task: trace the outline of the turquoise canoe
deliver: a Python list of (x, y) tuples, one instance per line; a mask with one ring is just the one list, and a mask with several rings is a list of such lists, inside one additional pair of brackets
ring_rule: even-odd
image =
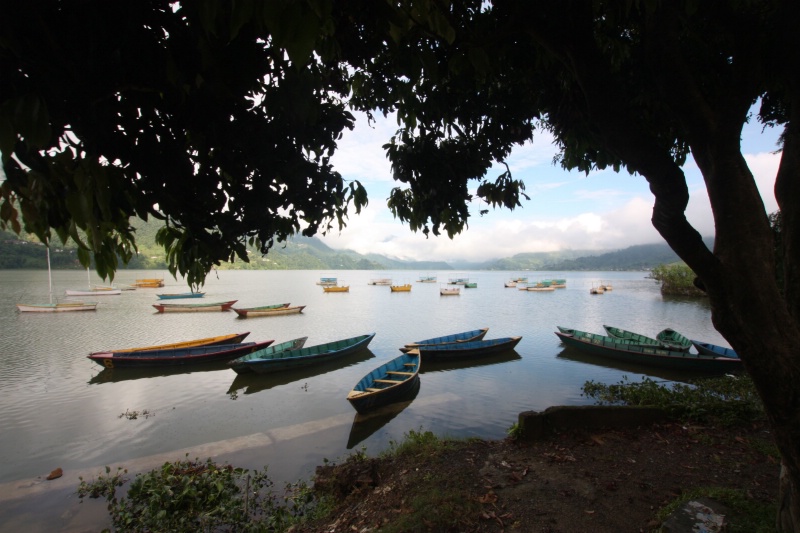
[(364, 414), (376, 408), (402, 400), (412, 391), (419, 382), (420, 356), (413, 351), (399, 356), (373, 370), (361, 379), (348, 394), (347, 399), (358, 413)]

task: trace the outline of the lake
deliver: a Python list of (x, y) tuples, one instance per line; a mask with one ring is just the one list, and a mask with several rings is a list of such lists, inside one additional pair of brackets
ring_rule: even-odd
[[(278, 482), (310, 477), (323, 460), (340, 460), (359, 449), (375, 455), (412, 430), (429, 430), (441, 436), (502, 439), (521, 411), (590, 403), (580, 392), (587, 379), (614, 384), (624, 377), (638, 381), (645, 375), (664, 380), (682, 380), (688, 376), (593, 359), (562, 346), (554, 333), (557, 325), (601, 333), (604, 323), (652, 336), (669, 326), (689, 337), (727, 346), (712, 324), (707, 300), (664, 297), (646, 272), (437, 272), (440, 283), (454, 276), (468, 276), (479, 287), (461, 290), (461, 296), (439, 296), (439, 283), (415, 283), (422, 273), (401, 271), (220, 271), (207, 277), (205, 303), (236, 299), (238, 308), (285, 302), (307, 306), (301, 315), (241, 319), (233, 312), (158, 314), (153, 307), (158, 292), (186, 292), (186, 286), (162, 271), (120, 271), (115, 281), (130, 284), (136, 278), (165, 277), (166, 288), (125, 291), (119, 296), (99, 296), (95, 312), (57, 313), (19, 313), (14, 304), (48, 301), (47, 271), (0, 271), (0, 450), (4, 459), (0, 474), (0, 506), (16, 509), (15, 516), (25, 516), (26, 506), (9, 504), (28, 483), (60, 466), (73, 492), (78, 482), (75, 473), (97, 473), (106, 465), (149, 466), (190, 456), (211, 457), (251, 469), (269, 465), (270, 477)], [(307, 346), (368, 333), (377, 333), (368, 350), (339, 363), (280, 374), (245, 378), (224, 367), (169, 370), (105, 370), (85, 357), (89, 352), (178, 341), (249, 330), (248, 342), (274, 339), (276, 343), (308, 335)], [(397, 348), (408, 342), (488, 326), (487, 338), (523, 336), (514, 352), (468, 365), (423, 366), (417, 396), (364, 419), (358, 418), (345, 396), (365, 373), (400, 354)], [(505, 280), (527, 274), (531, 279), (566, 278), (568, 287), (551, 292), (530, 292), (504, 287)], [(87, 287), (85, 271), (53, 271), (54, 294), (63, 299), (64, 289)], [(349, 293), (326, 293), (315, 283), (322, 277), (334, 276), (351, 287)], [(409, 293), (392, 293), (389, 287), (368, 284), (379, 276), (414, 285)], [(602, 282), (612, 283), (614, 291), (591, 296), (589, 288)]]

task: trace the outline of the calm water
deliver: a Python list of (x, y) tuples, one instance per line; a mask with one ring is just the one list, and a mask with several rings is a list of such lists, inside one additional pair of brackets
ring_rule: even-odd
[[(377, 453), (409, 431), (423, 428), (444, 436), (503, 438), (520, 411), (544, 409), (551, 405), (588, 403), (579, 390), (586, 379), (613, 383), (626, 376), (637, 381), (643, 374), (668, 380), (686, 377), (637, 367), (614, 366), (562, 347), (553, 332), (558, 325), (600, 333), (604, 323), (652, 335), (669, 326), (689, 337), (726, 345), (712, 325), (706, 301), (662, 298), (657, 285), (642, 272), (544, 272), (537, 278), (566, 277), (568, 288), (539, 294), (502, 286), (515, 272), (466, 272), (479, 288), (462, 290), (461, 296), (440, 297), (438, 284), (417, 284), (418, 272), (330, 271), (223, 271), (208, 277), (205, 302), (238, 299), (237, 306), (246, 307), (283, 302), (307, 306), (301, 315), (240, 319), (233, 313), (155, 313), (156, 292), (184, 292), (187, 287), (160, 272), (122, 271), (116, 279), (122, 284), (143, 277), (166, 277), (167, 288), (126, 291), (120, 296), (100, 296), (97, 312), (52, 314), (18, 313), (14, 303), (47, 301), (47, 271), (0, 271), (0, 451), (4, 459), (0, 468), (0, 484), (35, 478), (58, 466), (66, 472), (119, 464), (163, 454), (177, 460), (188, 450), (206, 452), (242, 466), (258, 468), (268, 464), (273, 478), (290, 480), (309, 476), (324, 458), (336, 460), (365, 445), (368, 453)], [(244, 331), (251, 332), (247, 341), (273, 339), (277, 342), (308, 335), (307, 346), (372, 332), (377, 333), (367, 352), (336, 365), (247, 379), (226, 368), (174, 372), (105, 370), (85, 357), (91, 351), (162, 343)], [(421, 386), (415, 398), (362, 421), (345, 399), (348, 391), (366, 372), (399, 354), (397, 348), (406, 342), (489, 326), (488, 338), (520, 335), (524, 337), (512, 354), (467, 367), (422, 367)], [(54, 293), (87, 286), (86, 272), (53, 271)], [(350, 293), (324, 293), (315, 282), (322, 276), (335, 276), (351, 286)], [(413, 282), (411, 293), (391, 293), (389, 287), (368, 285), (370, 278), (392, 277), (396, 283)], [(613, 283), (614, 291), (590, 296), (589, 289), (601, 281)], [(122, 413), (150, 413), (132, 420)], [(440, 272), (440, 282), (457, 273)]]

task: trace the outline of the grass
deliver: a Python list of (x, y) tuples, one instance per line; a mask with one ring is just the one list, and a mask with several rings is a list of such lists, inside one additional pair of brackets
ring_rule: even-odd
[(662, 522), (683, 505), (689, 501), (701, 498), (708, 498), (719, 502), (727, 508), (725, 533), (776, 533), (775, 520), (777, 509), (775, 503), (763, 504), (748, 498), (744, 491), (708, 487), (688, 491), (675, 500), (660, 509), (657, 515), (657, 519)]

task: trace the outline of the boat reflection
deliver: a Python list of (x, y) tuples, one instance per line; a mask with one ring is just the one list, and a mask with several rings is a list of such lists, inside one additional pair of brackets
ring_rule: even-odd
[(669, 369), (614, 360), (586, 353), (573, 347), (564, 347), (557, 357), (559, 358), (606, 368), (645, 375), (669, 381), (686, 382), (695, 379), (709, 377), (708, 372), (703, 372)]
[(231, 395), (239, 394), (240, 390), (243, 394), (252, 394), (286, 384), (324, 374), (363, 362), (376, 356), (369, 349), (365, 349), (329, 362), (266, 374), (237, 374), (230, 386), (227, 393)]
[(509, 362), (523, 359), (516, 350), (512, 349), (507, 351), (476, 359), (466, 359), (462, 360), (444, 359), (424, 360), (420, 370), (420, 374), (462, 369), (474, 367), (485, 366)]
[(190, 365), (181, 365), (170, 367), (142, 368), (106, 368), (102, 370), (88, 381), (89, 384), (95, 384), (114, 383), (132, 380), (153, 378), (185, 374), (214, 371), (227, 371), (228, 369), (226, 362), (218, 362), (194, 366)]
[(365, 414), (356, 413), (350, 432), (347, 445), (347, 449), (352, 449), (372, 435), (387, 424), (409, 406), (417, 396), (419, 394), (421, 378), (406, 394), (395, 402), (375, 409), (375, 410)]

